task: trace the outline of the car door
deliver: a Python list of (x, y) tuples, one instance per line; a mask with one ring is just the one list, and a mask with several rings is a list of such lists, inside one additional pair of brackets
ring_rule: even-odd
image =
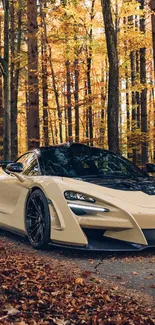
[[(25, 186), (24, 188), (24, 183), (21, 183), (19, 179), (16, 176), (12, 175), (7, 174), (9, 173), (4, 172), (0, 177), (0, 223), (4, 225), (7, 224), (7, 225), (11, 225), (15, 222), (16, 223), (14, 219), (15, 219), (18, 214), (18, 212), (21, 207), (22, 210), (21, 204), (19, 204), (19, 210), (18, 208), (18, 204), (21, 196), (22, 198), (23, 202), (25, 197), (26, 198), (28, 190)], [(26, 176), (37, 175), (40, 173), (37, 158), (34, 152), (29, 152), (20, 157), (17, 161), (17, 162), (21, 162), (23, 165), (23, 170), (22, 174)]]

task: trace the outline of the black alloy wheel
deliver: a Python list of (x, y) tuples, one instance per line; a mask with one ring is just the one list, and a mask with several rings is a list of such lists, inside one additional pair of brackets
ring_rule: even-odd
[(32, 246), (36, 248), (42, 248), (46, 246), (50, 240), (50, 214), (47, 200), (44, 194), (40, 189), (35, 189), (30, 195), (27, 202), (26, 209), (26, 229), (28, 237), (29, 240)]

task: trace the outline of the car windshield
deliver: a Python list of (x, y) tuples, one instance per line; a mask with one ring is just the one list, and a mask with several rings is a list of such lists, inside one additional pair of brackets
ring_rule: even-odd
[(99, 148), (89, 147), (84, 145), (78, 144), (73, 144), (69, 146), (52, 147), (43, 151), (42, 156), (44, 168), (44, 175), (61, 176), (77, 178), (100, 177), (131, 178), (146, 177), (145, 173), (129, 161), (124, 158), (120, 156), (105, 150)]

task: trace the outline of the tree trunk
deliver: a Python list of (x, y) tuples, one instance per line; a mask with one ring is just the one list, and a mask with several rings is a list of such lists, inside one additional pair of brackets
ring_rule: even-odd
[[(87, 104), (86, 102), (85, 117), (85, 125), (86, 125), (85, 129), (86, 133), (85, 131), (86, 140), (88, 140), (89, 135), (89, 131), (88, 118), (89, 120), (88, 111)], [(84, 100), (86, 101), (88, 95), (87, 92), (88, 87), (87, 86), (87, 81), (84, 81)]]
[(36, 0), (27, 0), (28, 20), (28, 148), (30, 149), (38, 147), (40, 143), (39, 124), (39, 99), (38, 78), (38, 54), (37, 33), (38, 29), (37, 22), (37, 4)]
[[(0, 156), (2, 160), (3, 154), (3, 135), (4, 129), (3, 125), (4, 115), (3, 98), (3, 85), (2, 81), (3, 75), (1, 69), (0, 70)], [(0, 57), (2, 54), (2, 17), (0, 17)]]
[(66, 74), (67, 90), (67, 104), (68, 120), (68, 141), (71, 142), (73, 141), (72, 134), (72, 116), (71, 99), (71, 84), (70, 67), (70, 62), (68, 59), (65, 63), (66, 67)]
[[(127, 127), (126, 125), (127, 133), (127, 156), (129, 159), (130, 153), (130, 133), (131, 129), (130, 116), (130, 107), (129, 90), (129, 72), (128, 65), (125, 65), (125, 78), (126, 96), (126, 119)], [(126, 62), (128, 61), (127, 44), (127, 40), (125, 40), (124, 44), (125, 54), (125, 58), (124, 58)], [(125, 18), (124, 16), (123, 22), (124, 26), (126, 26), (127, 20), (126, 16)]]
[(43, 129), (44, 145), (47, 146), (48, 146), (49, 142), (48, 135), (48, 89), (47, 72), (47, 58), (46, 54), (47, 54), (46, 44), (42, 43), (41, 47), (42, 59), (42, 87), (43, 105)]
[(119, 113), (119, 78), (118, 57), (117, 46), (116, 33), (114, 29), (114, 26), (112, 18), (111, 5), (111, 1), (109, 0), (101, 0), (104, 23), (105, 28), (106, 40), (108, 53), (109, 67), (109, 74), (108, 97), (108, 139), (109, 149), (117, 153), (119, 152), (119, 133), (118, 129)]
[[(132, 91), (132, 136), (134, 139), (136, 129), (137, 127), (137, 112), (136, 114), (137, 109), (136, 93), (133, 89)], [(136, 77), (136, 60), (135, 51), (132, 51), (130, 55), (131, 67), (131, 79), (132, 87), (136, 86), (135, 85)], [(137, 161), (137, 151), (136, 146), (137, 148), (136, 138), (135, 141), (132, 142), (133, 161), (136, 165)]]
[[(64, 96), (63, 95), (64, 99), (64, 112), (65, 126), (65, 140), (67, 143), (68, 139), (68, 125), (67, 121), (68, 123), (67, 112), (67, 105), (65, 91), (63, 92)], [(66, 82), (65, 80), (63, 87), (63, 89), (66, 89)]]
[[(141, 125), (140, 112), (140, 96), (139, 91), (136, 91), (136, 114), (137, 126), (139, 129)], [(135, 56), (136, 54), (136, 74), (138, 81), (139, 81), (138, 75), (139, 76), (140, 74), (140, 66), (139, 61), (140, 63), (140, 57), (139, 52), (137, 49)], [(137, 16), (135, 16), (135, 30), (138, 31), (139, 29), (139, 21)]]
[[(150, 0), (150, 5), (151, 9), (154, 13), (151, 15), (152, 27), (152, 39), (153, 45), (152, 43), (153, 47), (153, 51), (154, 67), (154, 78), (155, 76), (155, 13), (154, 15), (155, 11), (155, 0)], [(143, 4), (143, 0), (142, 1), (142, 6)]]
[(130, 132), (130, 107), (129, 94), (128, 90), (129, 92), (129, 83), (128, 68), (126, 67), (125, 75), (126, 87), (126, 112), (127, 128), (127, 155), (129, 158), (130, 144), (130, 140), (129, 142), (130, 138), (129, 136)]
[(4, 159), (6, 160), (10, 160), (11, 158), (11, 141), (10, 116), (10, 111), (9, 92), (9, 0), (5, 0), (4, 3), (4, 59), (3, 63), (4, 71)]
[(105, 110), (107, 98), (108, 81), (107, 72), (107, 68), (108, 62), (107, 64), (107, 59), (105, 59), (105, 64), (103, 64), (102, 71), (102, 80), (101, 78), (103, 85), (102, 83), (101, 92), (101, 112), (100, 135), (100, 144), (103, 148), (105, 140), (106, 124), (106, 110)]
[[(137, 127), (139, 128), (141, 127), (141, 123), (140, 108), (140, 95), (138, 90), (136, 93), (137, 112)], [(136, 75), (138, 76), (140, 74), (139, 67), (139, 60), (140, 62), (139, 57), (139, 51), (136, 51)]]
[(87, 109), (88, 117), (89, 133), (90, 144), (93, 145), (93, 122), (92, 105), (92, 98), (91, 81), (91, 61), (92, 59), (90, 55), (89, 56), (87, 59), (87, 79), (88, 95), (88, 111)]
[(89, 40), (89, 44), (87, 50), (87, 82), (88, 92), (87, 90), (88, 96), (88, 109), (87, 111), (88, 117), (89, 133), (90, 145), (94, 146), (93, 145), (93, 121), (92, 102), (92, 92), (91, 77), (91, 73), (92, 55), (92, 50), (93, 32), (92, 25), (95, 14), (94, 13), (95, 0), (92, 0), (90, 16), (90, 23)]
[(57, 106), (57, 111), (59, 123), (59, 138), (61, 143), (63, 142), (62, 129), (62, 114), (59, 102), (59, 94), (57, 88), (55, 76), (53, 65), (52, 58), (52, 53), (50, 45), (48, 41), (47, 35), (47, 31), (46, 24), (43, 13), (42, 14), (43, 24), (44, 30), (44, 34), (46, 41), (47, 46), (48, 44), (48, 50), (49, 54), (48, 56), (51, 72), (52, 79), (54, 92), (56, 104)]
[[(155, 78), (155, 0), (150, 0), (149, 5), (150, 3), (150, 7), (153, 12), (151, 16), (152, 28), (152, 41), (153, 51), (153, 55), (154, 71), (154, 80)], [(155, 151), (154, 149), (153, 159), (155, 160)], [(153, 139), (153, 146), (155, 149), (155, 142)], [(154, 116), (155, 114), (155, 103), (154, 105)], [(155, 127), (155, 120), (154, 122), (154, 129)], [(153, 93), (154, 95), (154, 90)]]
[(75, 141), (78, 142), (79, 142), (79, 102), (78, 104), (79, 100), (79, 68), (78, 59), (76, 58), (74, 62), (74, 66), (75, 82), (74, 98), (75, 100)]
[(41, 19), (41, 26), (43, 30), (41, 37), (42, 42), (41, 43), (41, 56), (42, 74), (42, 87), (43, 105), (43, 131), (44, 145), (47, 146), (49, 145), (48, 130), (48, 80), (47, 63), (48, 59), (47, 54), (47, 47), (46, 36), (44, 33), (44, 20), (46, 16), (45, 12), (42, 9), (42, 4), (46, 9), (46, 5), (44, 0), (41, 1), (44, 1), (40, 3)]
[(101, 95), (101, 113), (100, 130), (100, 144), (103, 148), (104, 144), (104, 137), (105, 131), (104, 127), (105, 121), (105, 101), (106, 97), (105, 90), (105, 79), (104, 77), (105, 67), (103, 64), (102, 68), (102, 72), (101, 73), (102, 77), (101, 82), (102, 80)]
[[(19, 79), (20, 70), (21, 56), (21, 49), (22, 31), (22, 24), (23, 6), (23, 0), (19, 0), (18, 3), (18, 14), (17, 12), (18, 18), (18, 26), (17, 43), (17, 52), (18, 60), (16, 64), (15, 75), (15, 105), (14, 110), (16, 118), (17, 118), (18, 110), (18, 97)], [(17, 146), (16, 151), (14, 156), (17, 156), (18, 150), (18, 140), (17, 142)], [(17, 127), (15, 133), (18, 139), (18, 125)], [(16, 123), (17, 125), (17, 121), (16, 119)], [(14, 119), (15, 121), (15, 118)], [(12, 145), (13, 147), (13, 144)]]
[[(147, 97), (146, 78), (146, 48), (140, 48), (140, 81), (144, 88), (141, 93), (141, 129), (143, 138), (144, 138), (142, 142), (142, 166), (145, 166), (148, 161), (148, 146), (147, 133), (148, 129), (147, 120), (148, 120), (147, 115)], [(144, 33), (146, 32), (145, 23), (145, 17), (142, 17), (140, 21), (140, 31)], [(144, 0), (141, 0), (140, 3), (140, 9), (144, 10), (145, 2)]]
[(11, 60), (10, 77), (10, 93), (11, 113), (11, 156), (12, 160), (15, 160), (16, 157), (14, 157), (15, 152), (17, 152), (17, 112), (14, 110), (15, 106), (15, 66), (14, 62), (15, 54), (15, 14), (14, 1), (12, 0), (10, 2), (10, 22), (11, 26), (10, 31), (10, 39), (11, 51), (11, 55), (10, 62)]

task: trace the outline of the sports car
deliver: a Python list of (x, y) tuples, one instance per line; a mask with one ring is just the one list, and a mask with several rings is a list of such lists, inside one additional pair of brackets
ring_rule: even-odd
[(28, 237), (31, 244), (36, 248), (41, 248), (48, 244), (63, 246), (87, 250), (124, 251), (140, 250), (149, 247), (155, 247), (155, 178), (150, 176), (128, 160), (121, 156), (110, 151), (77, 143), (71, 143), (39, 148), (25, 153), (14, 162), (8, 163), (2, 161), (0, 172), (0, 227)]

